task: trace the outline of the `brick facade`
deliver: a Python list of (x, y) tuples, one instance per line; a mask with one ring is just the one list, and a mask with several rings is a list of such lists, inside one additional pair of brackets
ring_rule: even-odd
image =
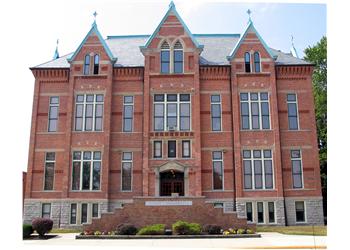
[[(110, 218), (123, 223), (123, 218), (140, 226), (145, 223), (160, 222), (168, 224), (174, 220), (183, 218), (204, 223), (218, 223), (227, 226), (232, 222), (246, 224), (246, 202), (253, 202), (253, 222), (257, 222), (256, 202), (264, 202), (264, 217), (268, 218), (268, 201), (274, 203), (275, 224), (295, 224), (295, 201), (305, 201), (305, 223), (323, 224), (322, 202), (315, 116), (311, 80), (313, 69), (311, 64), (277, 64), (254, 29), (248, 28), (235, 50), (234, 56), (224, 65), (205, 65), (200, 62), (203, 48), (198, 46), (180, 18), (172, 5), (160, 27), (141, 50), (144, 60), (142, 65), (118, 66), (118, 59), (111, 58), (108, 46), (100, 39), (96, 24), (69, 61), (68, 67), (32, 67), (35, 83), (28, 167), (25, 185), (24, 221), (30, 221), (33, 217), (42, 216), (42, 203), (51, 203), (51, 215), (57, 227), (81, 227), (80, 223), (73, 225), (69, 222), (71, 215), (70, 203), (77, 204), (77, 218), (81, 212), (80, 203), (88, 203), (89, 215), (93, 203), (99, 204), (98, 218), (112, 228), (107, 222)], [(154, 94), (190, 94), (190, 131), (154, 131)], [(251, 190), (244, 189), (243, 150), (272, 150), (273, 189)], [(101, 151), (100, 189), (96, 190), (72, 190), (73, 151)], [(243, 130), (241, 126), (240, 93), (252, 93), (267, 92), (269, 97), (269, 114), (270, 130)], [(187, 211), (194, 211), (190, 217), (182, 216), (187, 210), (187, 206), (164, 206), (147, 208), (143, 215), (139, 210), (145, 207), (145, 200), (165, 199), (159, 193), (161, 172), (175, 170), (184, 173), (184, 197), (172, 198), (167, 200), (191, 200), (194, 205)], [(76, 131), (75, 124), (77, 94), (103, 94), (103, 131)], [(178, 74), (162, 74), (160, 51), (164, 40), (172, 47), (177, 40), (183, 45), (183, 72)], [(294, 190), (290, 152), (294, 148), (302, 151), (303, 188)], [(121, 190), (123, 152), (132, 152), (132, 184), (130, 192)], [(221, 151), (223, 159), (223, 189), (213, 190), (213, 151)], [(288, 126), (288, 111), (286, 99), (288, 93), (295, 93), (297, 97), (299, 130), (290, 130)], [(53, 191), (44, 191), (45, 157), (47, 152), (55, 152)], [(123, 132), (123, 96), (133, 96), (133, 111), (132, 132)], [(221, 97), (221, 131), (212, 131), (211, 116), (211, 97), (215, 94)], [(53, 95), (59, 97), (58, 125), (56, 132), (48, 132), (48, 122), (50, 99)], [(251, 52), (258, 51), (260, 56), (260, 72), (245, 73), (244, 56), (247, 51)], [(83, 75), (84, 61), (86, 54), (99, 55), (99, 74)], [(177, 154), (175, 159), (167, 158), (168, 140), (176, 140)], [(181, 158), (182, 140), (190, 140), (191, 158)], [(162, 141), (162, 159), (153, 158), (153, 141)], [(222, 208), (214, 208), (214, 203), (227, 204), (235, 202), (231, 214), (224, 214)], [(99, 221), (88, 216), (88, 225), (92, 220), (98, 229), (104, 230)], [(206, 221), (209, 215), (208, 211), (213, 211), (213, 216)], [(139, 219), (131, 218), (134, 211)], [(268, 224), (267, 218), (262, 224)], [(159, 219), (154, 213), (159, 213)]]

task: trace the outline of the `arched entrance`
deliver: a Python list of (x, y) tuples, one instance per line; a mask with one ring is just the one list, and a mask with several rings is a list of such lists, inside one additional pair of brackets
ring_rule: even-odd
[(184, 196), (184, 173), (176, 170), (171, 169), (160, 173), (159, 175), (160, 179), (160, 196), (170, 196), (174, 193), (176, 193), (180, 196)]

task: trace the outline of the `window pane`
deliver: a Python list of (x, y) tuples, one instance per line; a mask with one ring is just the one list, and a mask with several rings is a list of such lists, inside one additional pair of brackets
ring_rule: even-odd
[(214, 151), (212, 154), (214, 160), (221, 160), (222, 158), (222, 152), (220, 151)]
[(167, 115), (170, 116), (176, 116), (177, 114), (177, 104), (167, 104)]
[(274, 206), (274, 202), (268, 202), (268, 211), (269, 219), (269, 223), (274, 223), (275, 221), (275, 217)]
[(96, 118), (95, 121), (95, 130), (98, 131), (102, 131), (102, 118)]
[(45, 159), (47, 160), (45, 161), (54, 161), (55, 159), (55, 152), (47, 152), (46, 155)]
[(88, 104), (87, 106), (86, 104), (86, 108), (85, 113), (86, 117), (92, 117), (93, 115), (93, 105), (92, 104)]
[(124, 103), (133, 103), (133, 96), (124, 96)]
[(131, 105), (124, 105), (124, 118), (132, 118), (133, 116), (133, 106)]
[(91, 131), (92, 129), (93, 122), (93, 118), (86, 118), (85, 121), (85, 130), (87, 131)]
[(160, 141), (155, 141), (154, 144), (154, 158), (161, 158), (162, 156), (162, 142)]
[(93, 93), (92, 95), (86, 95), (86, 102), (93, 102), (94, 98), (94, 97)]
[(190, 116), (190, 104), (188, 103), (183, 103), (181, 104), (180, 105), (180, 115), (183, 116)]
[(170, 60), (170, 51), (161, 51), (161, 61), (164, 62), (169, 62)]
[(93, 162), (93, 190), (99, 190), (100, 188), (100, 176), (101, 166), (101, 162)]
[(264, 166), (265, 174), (271, 174), (273, 173), (272, 164), (272, 160), (264, 160)]
[(270, 129), (270, 125), (269, 116), (263, 116), (262, 119), (262, 128), (265, 129)]
[(268, 189), (272, 189), (273, 187), (273, 177), (270, 173), (269, 175), (265, 175), (265, 188)]
[(256, 158), (261, 158), (261, 151), (259, 150), (253, 150), (253, 157)]
[(59, 104), (59, 97), (50, 97), (50, 104)]
[(183, 152), (182, 156), (185, 157), (190, 157), (190, 141), (183, 141), (182, 144), (182, 152)]
[(299, 222), (303, 222), (305, 221), (305, 217), (304, 202), (302, 201), (300, 202), (295, 202), (296, 214), (296, 221)]
[(211, 95), (211, 102), (214, 102), (212, 103), (216, 102), (220, 102), (220, 95)]
[(296, 173), (299, 174), (302, 172), (301, 167), (301, 161), (299, 160), (293, 160), (292, 163), (292, 171), (294, 175)]
[(251, 202), (247, 202), (246, 205), (246, 211), (247, 221), (252, 222), (253, 220), (252, 215), (253, 213), (252, 204)]
[(180, 101), (190, 101), (190, 95), (188, 94), (180, 94)]
[(174, 53), (174, 60), (177, 61), (183, 61), (183, 51), (181, 50), (175, 50)]
[(264, 150), (263, 153), (265, 158), (271, 158), (272, 157), (271, 152), (271, 150)]
[(82, 104), (78, 104), (77, 106), (76, 104), (76, 117), (83, 117), (83, 105)]
[(91, 152), (89, 151), (85, 151), (83, 154), (83, 159), (86, 160), (90, 160), (91, 158)]
[(263, 203), (261, 202), (257, 202), (258, 218), (258, 223), (263, 223), (264, 221), (264, 212)]
[(155, 116), (164, 116), (164, 104), (155, 104), (154, 106), (155, 112)]
[(84, 95), (77, 95), (76, 97), (76, 101), (77, 103), (84, 102)]
[(99, 208), (99, 204), (95, 203), (93, 204), (92, 205), (92, 217), (94, 218), (98, 217), (99, 211), (98, 212)]
[(177, 101), (177, 94), (169, 94), (167, 95), (167, 99), (168, 103), (170, 101)]
[(44, 190), (53, 190), (54, 180), (54, 163), (52, 162), (47, 162), (45, 165), (45, 177)]
[(220, 161), (214, 161), (213, 164), (213, 188), (216, 189), (222, 189), (222, 162)]
[(52, 119), (57, 119), (58, 117), (58, 106), (51, 106), (50, 109), (49, 114), (49, 118)]
[(155, 118), (155, 128), (153, 128), (157, 131), (163, 131), (164, 129), (164, 118)]
[(245, 116), (243, 117), (242, 118), (242, 129), (249, 129), (249, 116)]
[(249, 150), (243, 150), (243, 158), (251, 158), (251, 151)]
[(49, 120), (48, 130), (49, 132), (53, 132), (57, 131), (57, 120)]
[(302, 188), (302, 176), (299, 174), (293, 174), (293, 188)]
[(103, 102), (104, 100), (104, 96), (102, 94), (98, 94), (97, 96), (96, 94), (96, 102)]
[(124, 119), (123, 130), (125, 132), (131, 132), (132, 130), (132, 119)]
[(249, 107), (248, 103), (241, 103), (241, 114), (244, 115), (249, 115)]
[(258, 100), (258, 93), (250, 93), (250, 99), (253, 100)]
[(298, 128), (298, 126), (297, 117), (289, 117), (289, 129), (293, 130), (297, 130)]
[(122, 167), (122, 189), (123, 191), (127, 191), (131, 190), (131, 169), (132, 165), (131, 162), (123, 162)]
[(94, 154), (93, 159), (96, 160), (101, 160), (101, 152), (99, 151), (95, 151)]
[(296, 95), (294, 94), (287, 94), (287, 101), (296, 101)]
[(132, 153), (130, 152), (123, 152), (123, 160), (132, 160)]
[(300, 150), (291, 150), (291, 158), (300, 158), (301, 157)]
[(248, 99), (248, 93), (240, 93), (240, 100), (243, 101), (247, 101)]
[(268, 116), (269, 114), (269, 107), (268, 102), (262, 102), (261, 105), (261, 111), (262, 115), (264, 115)]
[(80, 160), (81, 158), (81, 152), (79, 151), (74, 151), (73, 154), (73, 160)]
[(70, 220), (70, 224), (76, 224), (77, 207), (77, 204), (71, 204), (71, 213)]
[(188, 117), (180, 117), (180, 130), (182, 131), (186, 131), (190, 130), (190, 118)]
[(215, 131), (221, 131), (221, 118), (212, 118), (212, 130)]
[(96, 106), (95, 113), (95, 117), (102, 117), (103, 115), (103, 105), (101, 104), (97, 104)]
[(175, 158), (176, 156), (176, 141), (168, 141), (168, 157), (171, 158)]
[(182, 73), (183, 71), (183, 63), (181, 62), (175, 62), (174, 65), (174, 73)]
[(89, 190), (90, 188), (90, 171), (91, 163), (89, 162), (83, 162), (83, 167), (82, 184), (82, 190)]
[(72, 190), (79, 190), (80, 188), (80, 162), (73, 162), (73, 166), (72, 181)]
[(252, 103), (251, 104), (251, 111), (252, 115), (259, 115), (259, 107), (258, 103), (254, 102)]
[(297, 116), (297, 108), (295, 103), (288, 103), (288, 115), (291, 116)]
[(215, 117), (220, 117), (221, 115), (221, 105), (219, 104), (213, 104), (211, 105), (212, 111), (212, 116)]
[(172, 128), (171, 127), (175, 128), (177, 125), (177, 119), (176, 117), (170, 118), (172, 117), (168, 117), (167, 122), (167, 124), (168, 128)]
[(261, 161), (257, 160), (254, 160), (254, 172), (255, 188), (258, 189), (262, 189), (262, 166)]
[(163, 102), (164, 100), (164, 94), (155, 94), (154, 97), (154, 102)]
[(82, 225), (83, 223), (87, 223), (87, 215), (88, 205), (85, 203), (83, 203), (81, 207), (81, 221)]
[(260, 99), (263, 100), (268, 100), (268, 93), (264, 92), (263, 92), (261, 93), (260, 94)]

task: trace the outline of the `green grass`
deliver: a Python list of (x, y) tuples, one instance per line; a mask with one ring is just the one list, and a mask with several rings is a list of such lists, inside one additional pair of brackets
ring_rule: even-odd
[(57, 229), (53, 229), (49, 232), (52, 234), (59, 233), (80, 233), (81, 231), (82, 230), (73, 229), (69, 229), (55, 228)]
[(315, 227), (309, 226), (257, 226), (257, 232), (276, 232), (284, 234), (295, 235), (310, 235), (323, 236), (327, 236), (327, 226), (313, 226)]

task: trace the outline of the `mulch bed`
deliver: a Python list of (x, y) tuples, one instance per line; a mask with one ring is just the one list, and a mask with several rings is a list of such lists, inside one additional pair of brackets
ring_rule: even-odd
[(79, 240), (86, 239), (211, 239), (218, 238), (222, 239), (243, 238), (259, 238), (262, 236), (259, 234), (236, 234), (232, 235), (78, 235), (74, 238)]

